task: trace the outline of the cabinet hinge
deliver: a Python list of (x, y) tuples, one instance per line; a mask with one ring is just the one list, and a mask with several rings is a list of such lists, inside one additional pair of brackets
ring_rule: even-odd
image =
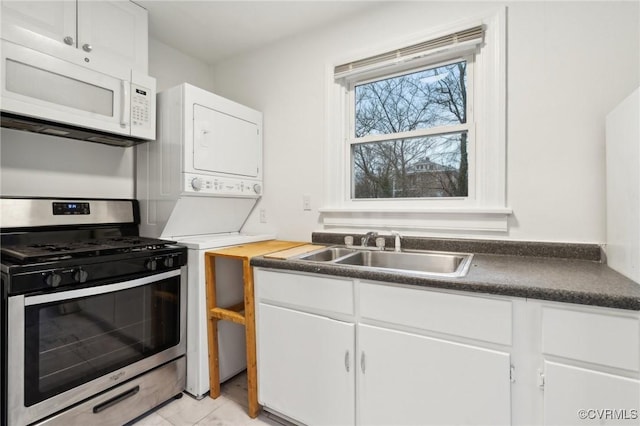
[(513, 383), (515, 382), (515, 367), (516, 366), (512, 365), (510, 367), (510, 382)]
[(538, 369), (537, 372), (537, 383), (538, 387), (544, 390), (545, 383), (545, 379), (544, 370), (542, 369)]

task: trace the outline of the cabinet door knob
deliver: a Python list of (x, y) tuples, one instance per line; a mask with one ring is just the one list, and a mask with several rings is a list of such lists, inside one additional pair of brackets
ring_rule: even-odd
[(74, 44), (74, 40), (73, 37), (69, 36), (66, 36), (63, 40), (65, 44), (69, 45), (73, 45)]
[(366, 369), (365, 366), (365, 354), (363, 350), (361, 354), (360, 364), (362, 373), (364, 374)]
[(92, 47), (90, 44), (86, 43), (87, 44), (84, 44), (82, 48), (83, 48), (83, 50), (87, 52), (91, 52), (93, 48)]
[(348, 349), (345, 354), (345, 358), (344, 359), (346, 371), (349, 372), (350, 370), (349, 352)]

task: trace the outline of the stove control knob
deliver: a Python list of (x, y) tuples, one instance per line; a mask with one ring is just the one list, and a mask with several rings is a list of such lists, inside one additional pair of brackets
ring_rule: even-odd
[(262, 189), (260, 184), (254, 184), (253, 187), (253, 189), (256, 194), (260, 194)]
[(154, 259), (150, 259), (145, 262), (145, 268), (150, 271), (155, 271), (157, 268), (157, 261)]
[(76, 282), (81, 283), (83, 283), (87, 281), (88, 277), (88, 272), (85, 270), (80, 268), (73, 272), (73, 278)]
[(191, 180), (191, 184), (192, 188), (196, 191), (200, 191), (202, 189), (203, 185), (203, 183), (201, 179), (199, 178), (194, 178)]
[(61, 275), (55, 272), (52, 272), (45, 275), (45, 282), (48, 286), (52, 287), (56, 287), (61, 283), (62, 279)]
[(168, 268), (169, 268), (173, 267), (174, 263), (174, 258), (172, 257), (165, 257), (163, 261), (163, 265)]

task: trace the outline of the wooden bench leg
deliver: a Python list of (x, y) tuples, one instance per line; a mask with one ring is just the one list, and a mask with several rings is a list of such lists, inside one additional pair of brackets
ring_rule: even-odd
[(218, 319), (210, 319), (208, 328), (209, 338), (209, 369), (210, 391), (210, 397), (216, 399), (221, 393), (219, 367), (218, 331)]
[(215, 399), (220, 396), (219, 352), (218, 337), (218, 319), (210, 317), (210, 313), (213, 308), (217, 307), (216, 294), (215, 271), (215, 257), (205, 257), (205, 263), (209, 261), (209, 265), (205, 265), (205, 281), (207, 301), (207, 323), (209, 369), (210, 391), (210, 397)]
[(254, 298), (254, 290), (253, 275), (249, 260), (243, 261), (245, 318), (247, 365), (248, 399), (248, 413), (251, 418), (256, 418), (260, 411), (260, 407), (258, 403), (257, 386), (257, 370), (256, 347), (255, 313)]

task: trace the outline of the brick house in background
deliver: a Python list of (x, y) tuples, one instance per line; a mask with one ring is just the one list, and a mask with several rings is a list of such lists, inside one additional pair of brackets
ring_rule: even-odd
[(440, 197), (453, 195), (453, 191), (452, 187), (457, 183), (458, 175), (458, 170), (452, 167), (444, 165), (431, 161), (429, 157), (425, 157), (425, 159), (413, 164), (406, 174), (408, 182), (407, 186), (414, 197)]

